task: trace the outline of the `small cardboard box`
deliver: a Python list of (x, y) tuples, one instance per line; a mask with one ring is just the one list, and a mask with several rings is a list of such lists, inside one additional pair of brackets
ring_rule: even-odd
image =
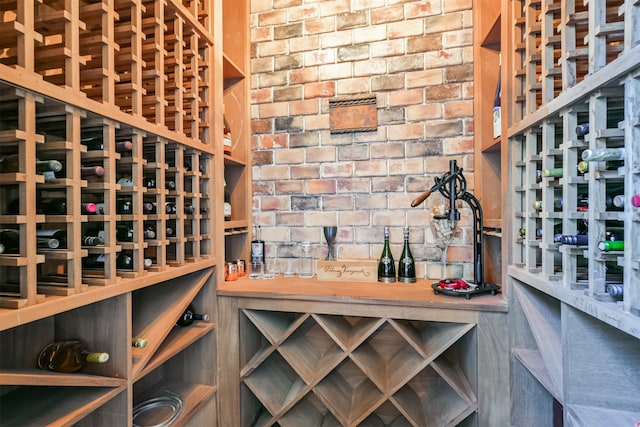
[(378, 260), (359, 259), (361, 260), (339, 260), (335, 261), (317, 260), (316, 270), (317, 278), (320, 281), (343, 281), (366, 282), (377, 282), (377, 276)]

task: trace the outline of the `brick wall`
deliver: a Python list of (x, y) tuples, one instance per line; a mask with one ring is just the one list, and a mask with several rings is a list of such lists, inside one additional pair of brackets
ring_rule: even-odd
[[(269, 256), (288, 257), (301, 254), (300, 241), (312, 241), (314, 258), (323, 258), (326, 254), (322, 225), (338, 225), (338, 253), (340, 258), (379, 258), (382, 247), (384, 226), (391, 227), (392, 250), (396, 261), (400, 257), (403, 227), (409, 225), (411, 248), (417, 263), (419, 277), (424, 277), (426, 268), (431, 277), (439, 277), (439, 255), (430, 226), (430, 209), (443, 201), (439, 193), (417, 208), (410, 208), (410, 201), (433, 185), (435, 178), (448, 170), (450, 158), (464, 168), (469, 190), (473, 187), (473, 104), (472, 23), (471, 0), (252, 0), (251, 30), (252, 52), (252, 122), (254, 223), (260, 224)], [(329, 127), (329, 99), (360, 94), (376, 94), (379, 126), (376, 131), (331, 135)], [(466, 204), (460, 204), (462, 217), (447, 255), (452, 267), (448, 274), (472, 278), (472, 246), (471, 213)]]

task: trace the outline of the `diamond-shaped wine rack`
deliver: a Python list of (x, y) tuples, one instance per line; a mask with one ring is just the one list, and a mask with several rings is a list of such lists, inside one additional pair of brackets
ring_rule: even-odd
[(382, 318), (267, 311), (246, 309), (241, 311), (241, 405), (243, 409), (241, 426), (394, 426), (454, 426), (466, 420), (477, 410), (476, 383), (476, 363), (468, 363), (476, 356), (474, 324), (405, 320)]

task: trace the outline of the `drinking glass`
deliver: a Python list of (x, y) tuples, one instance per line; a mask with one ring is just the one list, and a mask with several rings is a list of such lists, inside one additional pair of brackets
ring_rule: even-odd
[(441, 204), (432, 208), (431, 213), (431, 225), (435, 241), (435, 245), (441, 250), (441, 278), (446, 278), (446, 256), (447, 250), (453, 239), (454, 231), (456, 223), (448, 218), (448, 210), (446, 204)]

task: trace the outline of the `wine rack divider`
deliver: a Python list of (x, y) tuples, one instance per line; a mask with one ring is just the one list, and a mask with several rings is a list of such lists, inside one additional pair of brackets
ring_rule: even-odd
[[(640, 158), (640, 106), (638, 95), (640, 88), (639, 3), (635, 1), (606, 1), (572, 2), (524, 0), (503, 4), (502, 13), (509, 25), (502, 39), (503, 65), (507, 67), (507, 87), (512, 88), (505, 96), (501, 105), (511, 107), (504, 117), (509, 149), (507, 169), (510, 199), (507, 216), (513, 219), (503, 234), (507, 241), (509, 287), (513, 289), (510, 300), (510, 323), (514, 325), (512, 336), (512, 425), (554, 424), (552, 410), (554, 398), (563, 409), (564, 425), (579, 426), (599, 425), (603, 422), (619, 425), (632, 424), (640, 419), (637, 378), (629, 379), (621, 373), (639, 369), (637, 356), (640, 349), (640, 289), (638, 208), (631, 205), (631, 196), (640, 193), (638, 162)], [(590, 162), (588, 172), (580, 173), (576, 167), (584, 151), (603, 148), (624, 148), (624, 165), (607, 171), (604, 162)], [(624, 251), (605, 252), (597, 244), (606, 238), (606, 232), (616, 227), (624, 230)], [(574, 235), (585, 232), (589, 243), (579, 246), (556, 243), (555, 234)], [(612, 209), (606, 198), (615, 185), (624, 190), (624, 208)], [(536, 171), (562, 167), (562, 175), (539, 178)], [(623, 284), (623, 296), (616, 297), (606, 291), (609, 283)], [(577, 127), (584, 124), (590, 125), (587, 135), (578, 134)], [(542, 210), (533, 206), (542, 201)], [(609, 398), (624, 395), (630, 398)]]
[[(167, 1), (136, 0), (104, 2), (46, 2), (6, 3), (0, 16), (0, 35), (6, 48), (0, 55), (0, 156), (17, 153), (21, 161), (17, 172), (0, 173), (0, 226), (20, 230), (20, 247), (17, 254), (0, 254), (0, 385), (0, 402), (3, 425), (45, 424), (91, 426), (131, 425), (131, 408), (145, 396), (169, 388), (183, 395), (186, 404), (178, 423), (216, 421), (216, 283), (223, 275), (217, 265), (224, 261), (222, 214), (222, 93), (227, 77), (240, 82), (248, 71), (248, 49), (235, 49), (234, 60), (243, 65), (242, 72), (222, 73), (222, 3), (197, 0)], [(109, 351), (111, 358), (96, 375), (51, 373), (35, 369), (34, 358), (47, 342), (71, 338), (85, 338), (93, 348)], [(66, 230), (66, 249), (36, 249), (36, 230), (57, 228)], [(234, 121), (247, 127), (237, 141), (243, 167), (251, 164), (245, 146), (248, 142), (248, 94), (240, 100)], [(190, 328), (174, 328), (175, 321), (189, 304), (210, 315), (213, 322), (202, 322)], [(35, 170), (34, 158), (62, 161), (65, 172), (53, 180), (45, 179)], [(246, 252), (248, 215), (241, 215), (239, 238), (229, 246), (238, 256)], [(46, 214), (38, 212), (44, 197), (61, 197), (67, 202), (64, 211)], [(93, 226), (104, 231), (104, 245), (84, 246), (82, 236)], [(44, 419), (26, 409), (44, 389), (48, 388)], [(131, 339), (138, 333), (148, 335), (148, 348), (131, 348)], [(103, 148), (88, 150), (85, 139), (91, 133), (101, 137)], [(83, 258), (104, 257), (104, 266), (92, 270), (83, 264)], [(120, 241), (118, 225), (131, 224), (131, 241)], [(94, 215), (83, 211), (83, 203), (102, 203), (103, 211)], [(126, 253), (133, 259), (129, 269), (117, 265), (118, 255)], [(100, 166), (104, 175), (85, 175), (81, 166)], [(240, 188), (250, 187), (250, 173), (243, 174)], [(132, 151), (122, 151), (116, 143), (131, 141)], [(145, 226), (155, 226), (155, 238), (146, 238)], [(9, 212), (9, 201), (18, 199), (18, 213)], [(176, 212), (165, 212), (167, 202), (175, 203)], [(155, 181), (155, 188), (146, 187), (147, 177)], [(128, 201), (130, 208), (121, 212), (122, 200)], [(146, 212), (148, 204), (155, 205), (156, 212)], [(249, 33), (247, 25), (233, 30)], [(166, 188), (170, 180), (176, 184), (175, 190)]]

